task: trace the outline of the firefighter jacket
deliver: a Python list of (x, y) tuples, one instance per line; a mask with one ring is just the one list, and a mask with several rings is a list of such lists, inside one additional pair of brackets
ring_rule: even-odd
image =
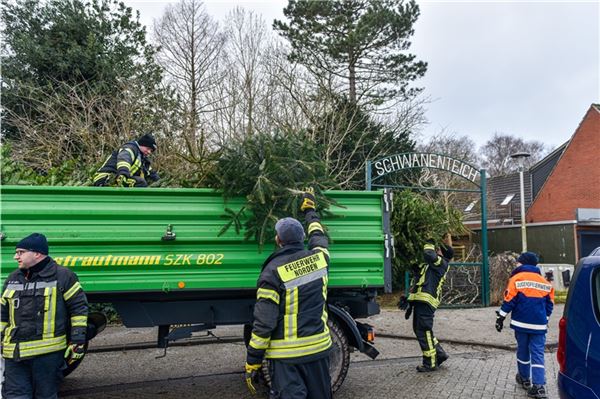
[(113, 152), (99, 169), (93, 178), (94, 182), (112, 175), (123, 175), (127, 177), (140, 177), (148, 180), (155, 181), (159, 179), (158, 175), (152, 168), (148, 159), (142, 153), (137, 142), (133, 141), (125, 144), (119, 149)]
[(426, 244), (424, 247), (424, 256), (425, 262), (417, 266), (413, 272), (413, 282), (408, 299), (410, 301), (415, 301), (424, 302), (430, 305), (435, 309), (439, 306), (440, 302), (442, 287), (445, 281), (445, 277), (448, 270), (448, 260), (436, 253), (435, 248), (433, 244)]
[(254, 323), (247, 354), (247, 364), (260, 364), (264, 357), (270, 359), (293, 359), (294, 364), (315, 360), (327, 356), (332, 343), (327, 323), (327, 294), (329, 255), (327, 238), (324, 233), (315, 210), (309, 210), (305, 212), (308, 229), (308, 251), (302, 243), (286, 245), (273, 253), (264, 263), (257, 285), (257, 300), (254, 310)]
[(554, 298), (554, 289), (550, 283), (542, 276), (540, 270), (537, 266), (529, 265), (521, 265), (513, 270), (505, 291), (503, 303), (499, 312), (501, 316), (505, 317), (508, 313), (512, 312), (510, 325), (514, 330), (522, 332), (542, 334), (546, 333), (548, 320), (553, 310)]
[[(67, 341), (78, 344), (84, 344), (86, 340), (88, 306), (86, 297), (76, 276), (73, 272), (59, 265), (52, 258), (48, 257), (27, 271), (19, 269), (10, 274), (4, 284), (1, 299), (2, 357), (18, 360), (63, 350), (67, 347)], [(41, 270), (30, 271), (42, 266)]]

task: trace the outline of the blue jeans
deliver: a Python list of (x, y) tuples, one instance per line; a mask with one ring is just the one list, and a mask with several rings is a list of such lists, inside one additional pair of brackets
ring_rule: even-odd
[(538, 334), (534, 334), (515, 331), (515, 337), (517, 341), (517, 363), (519, 375), (527, 380), (531, 380), (534, 385), (545, 385), (544, 353), (546, 337), (546, 333)]
[(5, 359), (5, 368), (4, 372), (5, 380), (2, 389), (2, 397), (5, 399), (56, 399), (59, 386), (63, 378), (62, 371), (66, 366), (64, 358), (64, 351), (60, 351), (51, 353), (17, 361), (10, 359)]

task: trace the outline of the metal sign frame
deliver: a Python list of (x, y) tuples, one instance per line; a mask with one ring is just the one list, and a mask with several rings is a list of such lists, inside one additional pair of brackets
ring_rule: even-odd
[[(366, 190), (370, 191), (374, 188), (395, 188), (417, 190), (454, 192), (479, 192), (481, 200), (481, 238), (482, 262), (452, 262), (450, 266), (480, 266), (482, 271), (481, 283), (482, 289), (482, 306), (489, 306), (490, 300), (488, 248), (487, 227), (487, 185), (486, 170), (477, 168), (463, 161), (444, 154), (412, 152), (396, 154), (384, 157), (374, 161), (366, 160)], [(471, 182), (478, 189), (456, 189), (397, 185), (380, 183), (381, 179), (389, 174), (404, 170), (425, 168), (436, 169), (449, 172)], [(479, 176), (479, 185), (476, 181)], [(376, 176), (372, 177), (375, 171)]]

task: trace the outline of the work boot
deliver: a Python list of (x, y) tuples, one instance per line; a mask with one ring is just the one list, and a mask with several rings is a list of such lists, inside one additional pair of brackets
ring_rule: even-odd
[(432, 367), (425, 365), (420, 365), (416, 367), (416, 370), (419, 372), (431, 372), (436, 371), (439, 369), (436, 367)]
[(437, 365), (438, 367), (449, 358), (449, 355), (444, 351), (440, 345), (437, 345), (436, 348), (436, 359)]
[(528, 398), (542, 399), (547, 399), (546, 391), (544, 385), (539, 385), (534, 384), (528, 389), (527, 394)]
[(531, 385), (531, 380), (523, 378), (518, 372), (516, 375), (516, 381), (523, 389), (528, 390), (531, 388), (532, 384)]

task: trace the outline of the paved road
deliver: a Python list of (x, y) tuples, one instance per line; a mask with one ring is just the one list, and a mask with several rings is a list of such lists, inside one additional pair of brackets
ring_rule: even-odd
[[(163, 353), (158, 349), (135, 350), (88, 354), (84, 362), (65, 382), (61, 390), (61, 397), (89, 399), (124, 398), (150, 398), (183, 399), (192, 398), (229, 399), (250, 398), (246, 390), (241, 371), (244, 361), (245, 350), (241, 343), (214, 344), (170, 348), (166, 358), (154, 359)], [(512, 351), (465, 345), (445, 345), (451, 357), (439, 372), (422, 374), (416, 372), (415, 367), (420, 361), (417, 343), (413, 340), (380, 338), (376, 344), (382, 353), (377, 360), (372, 361), (361, 354), (353, 354), (351, 367), (344, 385), (335, 395), (335, 399), (366, 398), (390, 399), (395, 398), (526, 398), (524, 392), (514, 384), (514, 375), (517, 369)], [(557, 398), (555, 379), (557, 369), (555, 353), (546, 353), (549, 398)], [(136, 330), (119, 331), (112, 333), (130, 335)], [(143, 331), (138, 334), (143, 337), (148, 331)], [(223, 334), (230, 335), (230, 329)]]

